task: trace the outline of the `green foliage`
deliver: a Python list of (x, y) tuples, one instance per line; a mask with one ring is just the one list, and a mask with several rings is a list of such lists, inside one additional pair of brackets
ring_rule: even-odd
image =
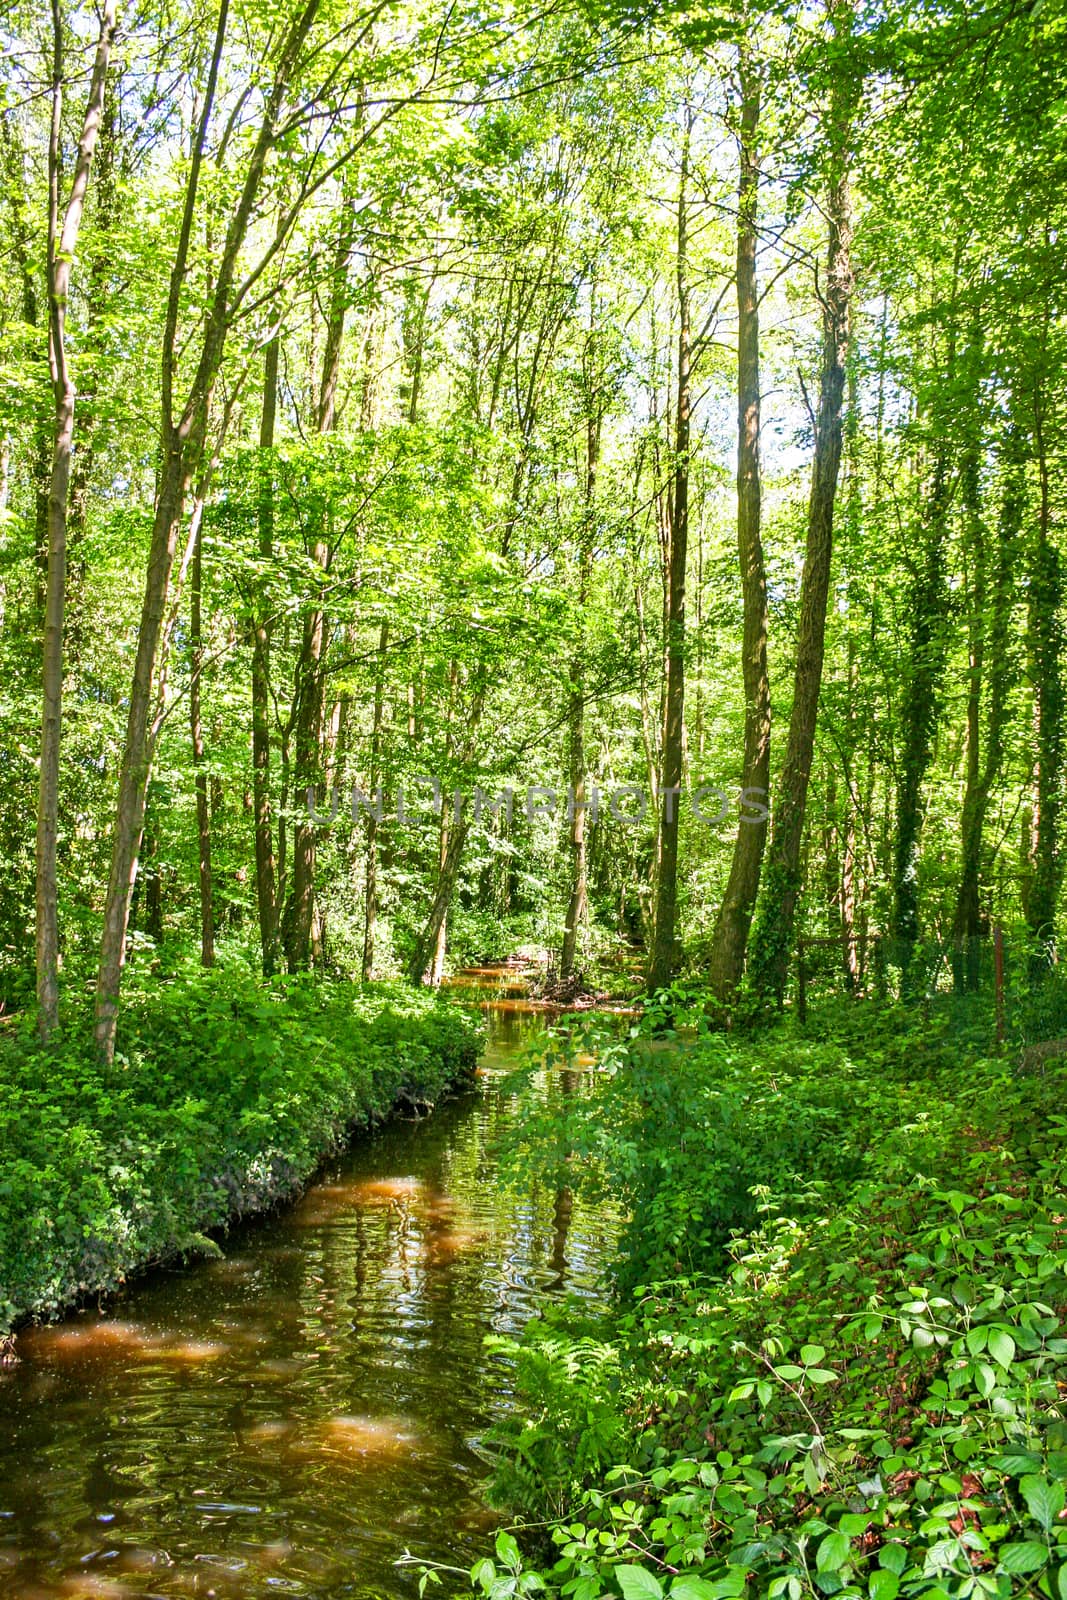
[(620, 1364), (618, 1348), (596, 1335), (604, 1331), (594, 1327), (587, 1333), (572, 1324), (556, 1326), (549, 1312), (522, 1341), (492, 1337), (488, 1349), (515, 1362), (523, 1406), (496, 1425), (489, 1437), (501, 1451), (493, 1488), (494, 1501), (505, 1507), (528, 1505), (561, 1517), (572, 1498), (588, 1480), (609, 1468), (625, 1444), (625, 1424), (619, 1405)]
[(701, 1002), (681, 985), (659, 993), (625, 1040), (595, 1027), (565, 1040), (560, 1060), (565, 1066), (578, 1052), (597, 1056), (600, 1070), (587, 1076), (581, 1093), (545, 1106), (528, 1087), (517, 1134), (505, 1157), (506, 1169), (524, 1180), (573, 1181), (609, 1188), (630, 1220), (624, 1225), (617, 1274), (620, 1286), (718, 1267), (732, 1231), (754, 1225), (762, 1196), (786, 1199), (802, 1210), (817, 1208), (827, 1184), (852, 1180), (862, 1173), (867, 1145), (884, 1109), (875, 1090), (832, 1042), (798, 1041), (787, 1034), (763, 1036), (756, 1051), (748, 1041), (708, 1031)]
[(182, 974), (151, 989), (131, 992), (123, 1015), (119, 1057), (110, 1073), (100, 1070), (81, 1043), (90, 1033), (77, 1017), (66, 1040), (45, 1052), (27, 1031), (3, 1041), (0, 1073), (0, 1332), (24, 1316), (51, 1316), (81, 1296), (113, 1289), (133, 1270), (175, 1254), (202, 1254), (215, 1248), (204, 1233), (293, 1194), (352, 1128), (383, 1118), (399, 1101), (426, 1103), (472, 1073), (478, 1034), (461, 1014), (393, 985), (361, 989), (348, 984), (290, 978), (268, 987), (238, 967)]
[[(664, 1219), (692, 1212), (685, 1274), (645, 1279), (621, 1296), (595, 1365), (567, 1357), (567, 1327), (534, 1331), (518, 1370), (524, 1397), (540, 1406), (533, 1443), (538, 1461), (553, 1463), (553, 1424), (560, 1456), (583, 1464), (584, 1485), (558, 1507), (559, 1473), (539, 1499), (526, 1479), (516, 1505), (528, 1518), (552, 1517), (553, 1556), (531, 1567), (551, 1592), (582, 1600), (621, 1593), (624, 1600), (708, 1600), (740, 1594), (797, 1600), (802, 1596), (1063, 1596), (1067, 1587), (1067, 1334), (1067, 1239), (1062, 1198), (1067, 1180), (1063, 1077), (1022, 1078), (1002, 1061), (954, 1062), (942, 1039), (870, 1027), (862, 1041), (803, 1044), (782, 1033), (754, 1037), (744, 1048), (699, 1039), (660, 1072), (665, 1087), (652, 1116), (602, 1134), (600, 1184), (640, 1201), (629, 1227), (629, 1263), (663, 1261)], [(679, 1152), (702, 1103), (707, 1124), (746, 1108), (731, 1125), (742, 1173), (765, 1142), (768, 1182), (750, 1197), (755, 1221), (730, 1229), (733, 1184), (725, 1176), (726, 1133), (704, 1128), (698, 1148), (711, 1152), (711, 1178)], [(602, 1420), (590, 1405), (591, 1449), (574, 1435), (586, 1388), (594, 1401), (617, 1360), (612, 1405), (626, 1427), (625, 1447), (606, 1471), (597, 1452)], [(608, 1078), (641, 1081), (643, 1040), (620, 1047)], [(586, 1101), (586, 1122), (617, 1112), (618, 1093)], [(552, 1388), (540, 1350), (546, 1341), (568, 1384)], [(801, 1180), (793, 1196), (781, 1184), (792, 1166)]]

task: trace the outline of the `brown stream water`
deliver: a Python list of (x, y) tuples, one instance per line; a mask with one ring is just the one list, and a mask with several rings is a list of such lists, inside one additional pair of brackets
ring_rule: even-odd
[[(0, 1595), (21, 1597), (219, 1596), (387, 1597), (414, 1595), (417, 1576), (394, 1564), (403, 1552), (464, 1567), (488, 1547), (496, 1520), (485, 1504), (486, 1430), (509, 1407), (509, 1368), (484, 1350), (485, 1335), (518, 1331), (546, 1292), (596, 1297), (599, 1271), (611, 1247), (611, 1221), (551, 1195), (525, 1203), (505, 1198), (493, 1182), (493, 1143), (513, 1110), (497, 1083), (541, 1020), (506, 1002), (490, 1007), (491, 1030), (478, 1087), (419, 1122), (397, 1122), (355, 1143), (291, 1209), (234, 1230), (222, 1241), (224, 1260), (154, 1273), (137, 1283), (102, 1316), (90, 1312), (22, 1335), (17, 1366), (0, 1372)], [(546, 1095), (563, 1092), (556, 1074), (543, 1080)]]

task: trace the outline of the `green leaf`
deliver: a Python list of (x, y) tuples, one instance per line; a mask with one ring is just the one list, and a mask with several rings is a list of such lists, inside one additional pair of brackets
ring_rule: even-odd
[(1027, 1573), (1036, 1571), (1045, 1565), (1048, 1558), (1047, 1548), (1034, 1540), (1002, 1546), (998, 1552), (999, 1563), (1003, 1570), (1009, 1573)]
[(995, 1470), (1014, 1477), (1019, 1477), (1033, 1472), (1041, 1466), (1041, 1457), (1032, 1452), (1006, 1452), (995, 1455), (990, 1462)]
[(661, 1600), (664, 1592), (660, 1580), (646, 1568), (631, 1564), (623, 1564), (614, 1568), (614, 1573), (625, 1600)]
[(869, 1593), (872, 1600), (894, 1600), (899, 1591), (900, 1583), (899, 1576), (891, 1570), (881, 1569), (871, 1573), (869, 1581)]
[(717, 1600), (717, 1585), (693, 1575), (685, 1574), (675, 1579), (670, 1590), (671, 1600)]
[(833, 1532), (825, 1536), (818, 1547), (816, 1563), (818, 1571), (836, 1571), (842, 1567), (848, 1559), (850, 1547), (848, 1538), (843, 1533)]
[(1031, 1516), (1048, 1532), (1064, 1508), (1065, 1500), (1065, 1488), (1062, 1482), (1053, 1483), (1042, 1477), (1031, 1475), (1021, 1479), (1020, 1488)]
[(902, 1574), (907, 1564), (907, 1551), (904, 1545), (894, 1542), (884, 1545), (879, 1553), (879, 1561), (882, 1568), (897, 1576)]
[(822, 1475), (810, 1451), (805, 1456), (802, 1472), (805, 1484), (811, 1494), (816, 1494), (820, 1491), (822, 1483)]
[(731, 1568), (724, 1577), (714, 1582), (710, 1586), (714, 1600), (734, 1600), (744, 1594), (746, 1586), (746, 1572), (739, 1568)]
[(1016, 1348), (1014, 1339), (1004, 1330), (1000, 1328), (995, 1328), (990, 1331), (988, 1342), (989, 1352), (1001, 1367), (1008, 1368), (1015, 1358)]
[(982, 1398), (988, 1398), (995, 1388), (996, 1382), (996, 1376), (993, 1368), (986, 1363), (978, 1363), (975, 1372), (975, 1386)]
[(516, 1570), (521, 1566), (522, 1560), (518, 1545), (514, 1537), (502, 1529), (496, 1536), (495, 1547), (497, 1556), (502, 1562)]
[(488, 1558), (481, 1558), (471, 1569), (471, 1580), (473, 1584), (480, 1585), (486, 1594), (490, 1592), (496, 1577), (496, 1571), (495, 1564)]

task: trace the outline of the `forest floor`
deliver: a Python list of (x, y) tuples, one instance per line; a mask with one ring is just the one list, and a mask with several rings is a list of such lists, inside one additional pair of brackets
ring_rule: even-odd
[(52, 1317), (81, 1300), (114, 1291), (134, 1272), (173, 1257), (214, 1253), (211, 1231), (292, 1197), (350, 1134), (405, 1106), (423, 1108), (472, 1075), (480, 1048), (480, 1027), (466, 1012), (406, 987), (288, 979), (267, 985), (238, 968), (194, 973), (127, 994), (115, 1067), (102, 1070), (82, 1042), (91, 1036), (87, 1018), (72, 1018), (63, 1044), (43, 1052), (25, 1019), (5, 1030), (0, 1049), (0, 1339), (21, 1320)]

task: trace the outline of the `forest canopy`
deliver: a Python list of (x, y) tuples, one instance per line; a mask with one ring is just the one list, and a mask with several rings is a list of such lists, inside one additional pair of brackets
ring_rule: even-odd
[(564, 984), (614, 960), (659, 989), (685, 971), (706, 979), (719, 1005), (782, 1003), (798, 938), (827, 941), (840, 986), (927, 983), (930, 947), (950, 951), (956, 985), (976, 983), (988, 934), (1003, 924), (1039, 969), (1054, 959), (1062, 909), (1065, 16), (1060, 3), (568, 7), (382, 4), (63, 5), (5, 7), (0, 122), (0, 549), (2, 980), (8, 1006), (34, 1006), (47, 1039), (68, 995), (94, 990), (96, 1049), (111, 1057), (123, 966), (197, 961), (438, 981), (447, 963), (541, 947)]

